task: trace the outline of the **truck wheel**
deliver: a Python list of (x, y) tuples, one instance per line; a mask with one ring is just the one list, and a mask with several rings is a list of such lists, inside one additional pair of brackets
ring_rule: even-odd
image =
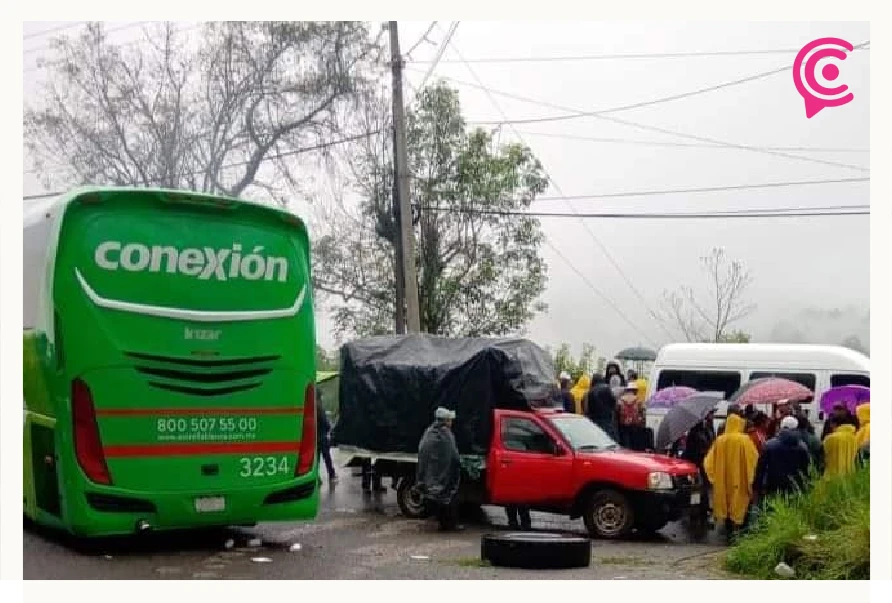
[(414, 477), (402, 477), (397, 487), (397, 499), (398, 505), (403, 516), (412, 519), (422, 519), (430, 515), (427, 506), (414, 489), (415, 481)]
[(586, 505), (583, 517), (586, 528), (592, 537), (607, 539), (617, 539), (627, 536), (631, 531), (634, 525), (634, 514), (630, 503), (625, 495), (618, 491), (610, 489), (595, 491), (590, 497)]
[(549, 533), (507, 533), (484, 535), (481, 540), (481, 558), (494, 566), (530, 569), (561, 569), (583, 567), (589, 567), (591, 558), (591, 543), (587, 538)]

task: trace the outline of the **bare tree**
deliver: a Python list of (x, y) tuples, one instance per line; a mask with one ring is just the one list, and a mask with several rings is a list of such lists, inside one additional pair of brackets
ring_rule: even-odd
[(755, 305), (748, 302), (746, 298), (747, 289), (752, 282), (751, 274), (740, 261), (728, 259), (723, 248), (714, 248), (709, 255), (700, 258), (701, 266), (708, 278), (708, 291), (706, 295), (698, 296), (692, 287), (681, 287), (676, 292), (665, 292), (666, 307), (665, 312), (669, 319), (675, 323), (687, 341), (703, 342), (748, 341), (748, 335), (739, 331), (729, 331), (732, 325), (751, 314), (756, 309)]
[(250, 186), (259, 186), (282, 201), (280, 182), (295, 189), (301, 181), (294, 172), (294, 156), (309, 148), (322, 147), (344, 134), (345, 118), (360, 103), (377, 68), (377, 45), (370, 40), (367, 25), (355, 22), (223, 22), (203, 24), (196, 33), (184, 34), (167, 22), (146, 30), (144, 44), (117, 45), (110, 42), (101, 24), (90, 24), (81, 36), (56, 40), (55, 57), (44, 64), (49, 74), (44, 96), (25, 110), (25, 145), (41, 174), (68, 185), (84, 183), (174, 187), (239, 196)]

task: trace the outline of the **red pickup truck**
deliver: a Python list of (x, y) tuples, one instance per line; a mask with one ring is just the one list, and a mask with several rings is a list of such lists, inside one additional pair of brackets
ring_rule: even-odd
[[(533, 412), (494, 410), (490, 447), (478, 475), (471, 476), (464, 470), (459, 495), (462, 503), (500, 505), (524, 505), (536, 510), (566, 515), (573, 519), (582, 517), (591, 537), (612, 539), (625, 537), (633, 530), (655, 531), (680, 518), (700, 502), (700, 475), (694, 464), (664, 456), (624, 450), (586, 417), (548, 409)], [(393, 477), (400, 507), (404, 515), (417, 518), (427, 513), (414, 491), (416, 457), (409, 455), (371, 454), (377, 474)]]

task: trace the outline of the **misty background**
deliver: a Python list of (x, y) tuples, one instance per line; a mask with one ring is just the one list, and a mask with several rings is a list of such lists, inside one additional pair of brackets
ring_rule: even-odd
[[(553, 180), (545, 197), (745, 185), (785, 181), (840, 179), (869, 176), (869, 172), (808, 161), (825, 160), (865, 168), (869, 166), (869, 49), (857, 50), (840, 63), (839, 81), (848, 85), (855, 98), (850, 104), (825, 110), (808, 120), (789, 70), (685, 98), (608, 114), (641, 125), (753, 147), (809, 147), (809, 151), (788, 151), (805, 161), (760, 152), (699, 144), (692, 140), (590, 117), (512, 124), (498, 122), (547, 118), (567, 113), (555, 107), (595, 112), (689, 92), (791, 65), (799, 48), (816, 37), (840, 37), (856, 45), (871, 39), (867, 23), (799, 23), (469, 22), (460, 22), (439, 63), (428, 73), (450, 24), (400, 21), (401, 44), (411, 52), (406, 65), (407, 101), (417, 86), (441, 79), (458, 88), (465, 118), (496, 132), (503, 141), (521, 140), (532, 148)], [(652, 315), (665, 308), (664, 293), (684, 285), (705, 293), (708, 282), (698, 260), (716, 246), (749, 268), (753, 281), (746, 294), (757, 310), (732, 327), (749, 333), (754, 341), (803, 342), (859, 345), (869, 350), (869, 216), (686, 220), (586, 219), (594, 238), (579, 219), (541, 218), (543, 230), (561, 253), (542, 245), (550, 276), (543, 298), (549, 309), (532, 320), (525, 334), (540, 344), (555, 347), (566, 341), (577, 352), (585, 342), (595, 346), (599, 355), (610, 356), (623, 347), (640, 344), (656, 347), (682, 337), (668, 322), (661, 327)], [(869, 204), (869, 181), (791, 187), (534, 202), (534, 212), (705, 211)], [(295, 199), (288, 208), (308, 221), (312, 237), (319, 203), (353, 203), (352, 193), (340, 187), (337, 175), (309, 162), (306, 167), (307, 199)], [(38, 60), (51, 52), (47, 31), (66, 23), (26, 23), (23, 71), (25, 101), (39, 98), (43, 73)], [(65, 184), (44, 181), (24, 156), (25, 196), (57, 190)], [(317, 308), (317, 338), (328, 350), (338, 345), (327, 311), (321, 302)], [(110, 39), (140, 44), (140, 24), (108, 24)], [(650, 54), (703, 53), (697, 56), (631, 58), (608, 55)], [(739, 50), (760, 51), (745, 55), (708, 54)], [(598, 294), (576, 272), (584, 273)]]

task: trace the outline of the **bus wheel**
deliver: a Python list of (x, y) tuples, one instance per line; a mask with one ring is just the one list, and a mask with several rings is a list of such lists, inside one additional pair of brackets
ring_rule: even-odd
[(422, 498), (417, 492), (414, 487), (415, 483), (414, 477), (405, 476), (401, 478), (397, 487), (397, 499), (398, 505), (403, 516), (412, 519), (421, 519), (427, 517), (429, 514), (427, 507)]

